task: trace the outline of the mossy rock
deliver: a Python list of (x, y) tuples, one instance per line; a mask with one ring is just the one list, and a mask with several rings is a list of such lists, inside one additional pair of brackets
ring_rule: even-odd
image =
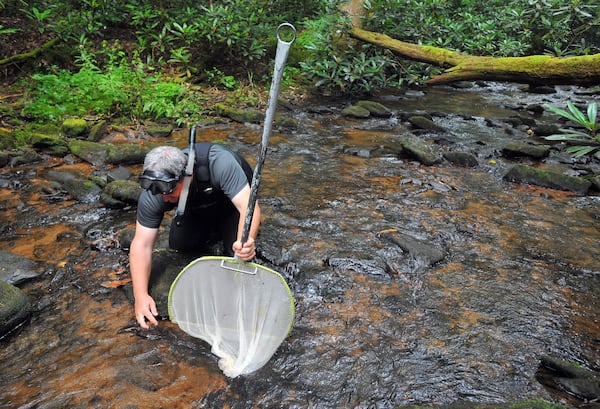
[(361, 119), (365, 119), (370, 117), (371, 116), (371, 112), (367, 109), (363, 107), (357, 105), (353, 105), (345, 108), (341, 112), (343, 116), (352, 118)]
[(227, 105), (218, 103), (214, 106), (216, 110), (219, 115), (227, 117), (237, 122), (244, 123), (253, 123), (258, 124), (263, 122), (265, 116), (264, 113), (254, 109), (239, 109), (227, 106)]
[(57, 135), (53, 135), (38, 133), (32, 133), (29, 138), (29, 144), (35, 149), (39, 151), (49, 152), (50, 153), (57, 156), (63, 156), (69, 153), (69, 148), (67, 143), (64, 138)]
[(124, 144), (107, 144), (107, 162), (113, 164), (139, 164), (143, 163), (144, 159), (150, 148), (136, 143), (126, 143)]
[(146, 126), (146, 132), (153, 137), (160, 138), (161, 138), (167, 137), (172, 134), (173, 130), (174, 129), (170, 126), (158, 124), (154, 124)]
[(81, 159), (95, 166), (100, 166), (105, 165), (108, 154), (107, 150), (107, 145), (94, 142), (73, 139), (69, 139), (68, 144), (69, 148), (72, 153)]
[(28, 298), (19, 288), (0, 280), (0, 339), (3, 339), (7, 337), (26, 322), (29, 318), (31, 314), (31, 305)]
[(99, 141), (106, 135), (108, 127), (108, 123), (106, 120), (102, 120), (92, 126), (88, 135), (87, 140), (95, 142)]
[(570, 176), (557, 172), (545, 170), (525, 165), (515, 165), (505, 174), (504, 179), (513, 182), (535, 185), (548, 188), (573, 192), (582, 195), (586, 194), (592, 184), (591, 181), (576, 177)]
[(107, 184), (101, 193), (100, 200), (106, 206), (114, 208), (121, 208), (130, 205), (136, 205), (139, 197), (142, 192), (142, 190), (138, 183), (134, 181), (124, 180), (116, 180)]
[(0, 128), (0, 149), (14, 149), (16, 145), (16, 136), (11, 132)]
[(24, 165), (28, 165), (34, 163), (41, 162), (43, 159), (41, 155), (37, 153), (34, 149), (26, 148), (21, 151), (10, 159), (10, 165), (13, 167)]
[(372, 116), (379, 117), (389, 117), (392, 115), (392, 111), (388, 108), (382, 104), (374, 101), (362, 100), (355, 105), (364, 108), (368, 110)]
[(64, 135), (68, 137), (76, 137), (85, 134), (88, 130), (88, 124), (86, 120), (78, 118), (69, 118), (64, 121), (62, 125), (61, 130)]
[(472, 154), (467, 152), (461, 152), (451, 151), (443, 154), (444, 158), (453, 164), (464, 167), (474, 167), (478, 166), (478, 161), (476, 157)]
[(440, 156), (435, 152), (433, 150), (430, 145), (428, 145), (418, 138), (413, 136), (407, 136), (402, 138), (401, 143), (403, 153), (417, 160), (421, 163), (425, 165), (430, 166), (437, 163), (441, 160)]
[(64, 181), (62, 185), (65, 190), (75, 199), (83, 203), (93, 203), (97, 201), (102, 189), (92, 180), (88, 179), (78, 178), (72, 178)]
[(438, 125), (431, 119), (423, 115), (416, 115), (408, 117), (408, 121), (413, 127), (424, 130), (435, 132), (445, 132), (446, 129)]

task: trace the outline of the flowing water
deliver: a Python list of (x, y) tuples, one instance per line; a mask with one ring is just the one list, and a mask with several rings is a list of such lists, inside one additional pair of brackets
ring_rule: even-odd
[[(44, 194), (48, 169), (67, 169), (89, 174), (92, 169), (84, 164), (66, 165), (57, 159), (37, 166), (0, 170), (2, 230), (0, 248), (38, 261), (46, 268), (42, 277), (19, 286), (29, 295), (35, 310), (32, 319), (19, 333), (0, 344), (0, 406), (15, 408), (93, 407), (98, 408), (389, 408), (412, 404), (441, 405), (460, 402), (502, 403), (538, 398), (566, 402), (568, 396), (546, 388), (535, 379), (541, 357), (548, 355), (572, 361), (591, 369), (600, 369), (600, 247), (600, 198), (503, 182), (502, 174), (511, 164), (496, 153), (503, 142), (527, 137), (526, 133), (508, 130), (501, 120), (516, 114), (514, 106), (563, 100), (574, 95), (570, 87), (550, 96), (523, 93), (517, 86), (496, 85), (492, 88), (452, 89), (443, 87), (378, 98), (395, 112), (436, 112), (435, 120), (450, 131), (434, 137), (441, 146), (476, 153), (480, 166), (466, 169), (444, 163), (427, 167), (399, 155), (399, 138), (410, 131), (398, 115), (384, 119), (352, 120), (342, 118), (335, 104), (331, 114), (288, 112), (300, 125), (292, 130), (277, 129), (272, 137), (260, 192), (264, 220), (259, 242), (260, 260), (285, 275), (295, 296), (296, 314), (294, 329), (268, 364), (253, 374), (230, 379), (221, 373), (208, 345), (183, 333), (177, 326), (164, 320), (152, 331), (142, 331), (136, 326), (126, 284), (116, 287), (114, 283), (128, 278), (127, 252), (113, 242), (117, 232), (134, 227), (135, 209), (109, 209)], [(223, 141), (253, 159), (260, 136), (260, 127), (229, 123), (200, 129), (198, 139)], [(426, 251), (410, 252), (398, 245), (398, 237), (408, 237), (444, 256), (433, 262)], [(184, 147), (188, 135), (182, 130), (168, 141)]]

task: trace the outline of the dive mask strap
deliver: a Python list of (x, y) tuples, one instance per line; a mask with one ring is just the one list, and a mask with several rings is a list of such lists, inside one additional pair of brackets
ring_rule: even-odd
[(195, 134), (196, 130), (194, 125), (190, 130), (190, 146), (188, 154), (188, 162), (185, 170), (185, 174), (183, 178), (183, 185), (181, 193), (179, 199), (177, 209), (175, 214), (176, 222), (180, 225), (181, 216), (184, 214), (189, 191), (189, 189), (194, 170), (195, 158)]

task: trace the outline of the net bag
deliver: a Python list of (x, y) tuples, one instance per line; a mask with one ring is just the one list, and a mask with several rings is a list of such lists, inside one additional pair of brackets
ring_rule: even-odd
[(225, 375), (232, 378), (256, 371), (268, 362), (291, 330), (294, 317), (294, 302), (292, 294), (284, 278), (275, 271), (260, 265), (224, 257), (202, 257), (192, 262), (183, 269), (171, 286), (168, 303), (169, 317), (185, 332), (205, 341), (211, 345), (211, 352), (219, 358), (218, 365)]

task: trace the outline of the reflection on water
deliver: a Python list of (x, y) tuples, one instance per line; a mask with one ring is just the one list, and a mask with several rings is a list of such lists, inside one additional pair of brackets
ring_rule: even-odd
[[(478, 168), (468, 170), (444, 164), (427, 167), (397, 156), (398, 136), (409, 131), (397, 121), (373, 131), (368, 121), (349, 121), (335, 115), (325, 118), (298, 113), (301, 125), (294, 132), (276, 132), (271, 141), (260, 194), (265, 218), (261, 235), (262, 260), (286, 276), (296, 298), (297, 314), (294, 329), (270, 363), (256, 373), (231, 380), (222, 375), (208, 346), (190, 337), (165, 320), (152, 332), (137, 329), (125, 286), (114, 288), (103, 284), (128, 278), (127, 254), (119, 248), (96, 248), (89, 243), (132, 225), (135, 210), (108, 210), (69, 201), (53, 203), (41, 198), (34, 186), (35, 170), (21, 178), (21, 186), (0, 188), (3, 234), (0, 247), (45, 263), (48, 269), (42, 278), (23, 286), (35, 305), (31, 323), (17, 336), (0, 347), (0, 404), (11, 407), (230, 407), (389, 408), (409, 404), (448, 404), (456, 401), (507, 402), (535, 398), (558, 399), (534, 379), (542, 355), (553, 355), (591, 367), (600, 368), (599, 340), (600, 242), (598, 197), (576, 197), (564, 192), (509, 184), (501, 180), (495, 167), (508, 165), (482, 160)], [(436, 89), (424, 94), (382, 98), (395, 110), (441, 110), (479, 117), (466, 125), (457, 117), (446, 117), (467, 146), (480, 146), (480, 132), (472, 136), (484, 116), (506, 117), (504, 105), (516, 97), (511, 86), (493, 93)], [(260, 131), (240, 124), (201, 129), (198, 139), (223, 141), (242, 151), (253, 163)], [(402, 233), (443, 252), (443, 261), (432, 265), (386, 240), (386, 232)], [(185, 146), (186, 134), (176, 135), (175, 144)], [(0, 176), (7, 178), (12, 170), (5, 168)]]

